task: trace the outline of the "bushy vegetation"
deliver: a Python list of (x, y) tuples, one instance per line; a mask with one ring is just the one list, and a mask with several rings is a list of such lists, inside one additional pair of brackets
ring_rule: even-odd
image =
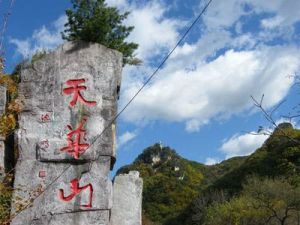
[[(214, 200), (201, 205), (201, 208), (197, 203), (202, 201), (207, 198), (207, 194), (200, 194), (199, 198), (194, 202), (193, 220), (194, 224), (202, 225), (203, 224), (230, 224), (234, 225), (261, 224), (267, 225), (268, 224), (285, 224), (296, 225), (295, 219), (299, 213), (298, 206), (292, 206), (293, 210), (289, 212), (289, 208), (283, 208), (290, 204), (291, 196), (294, 196), (300, 199), (298, 185), (300, 185), (300, 178), (299, 174), (300, 170), (300, 131), (294, 128), (289, 124), (281, 124), (266, 141), (261, 148), (255, 151), (252, 155), (248, 156), (240, 166), (228, 172), (211, 184), (208, 188), (217, 192), (221, 191), (227, 194), (227, 201), (222, 201)], [(254, 195), (257, 190), (263, 197), (259, 203), (258, 196)], [(287, 210), (288, 215), (286, 220), (281, 214)], [(270, 202), (269, 209), (268, 209), (263, 203)], [(251, 179), (247, 181), (248, 177), (252, 177)]]
[(22, 106), (21, 102), (17, 99), (17, 85), (16, 83), (10, 75), (5, 75), (1, 73), (0, 76), (0, 85), (6, 87), (8, 92), (9, 100), (7, 104), (6, 111), (1, 117), (0, 115), (0, 135), (5, 136), (9, 135), (13, 132), (17, 125), (17, 114), (22, 110)]
[[(7, 91), (8, 99), (6, 107), (4, 114), (0, 116), (0, 136), (7, 137), (11, 135), (17, 127), (17, 117), (18, 113), (22, 110), (22, 106), (21, 102), (17, 98), (18, 95), (17, 90), (17, 74), (11, 75), (7, 75), (3, 73), (3, 66), (0, 66), (0, 85), (6, 87)], [(10, 171), (4, 171), (5, 173), (1, 175), (0, 190), (0, 225), (8, 225), (10, 220), (10, 208), (12, 192), (13, 190), (11, 186), (13, 177)], [(1, 168), (2, 172), (5, 168)], [(4, 62), (1, 59), (0, 62)]]
[(12, 193), (13, 189), (7, 184), (5, 182), (1, 182), (0, 185), (0, 225), (7, 225), (9, 224), (10, 214), (10, 208)]
[(207, 207), (203, 222), (198, 224), (213, 225), (226, 225), (230, 224), (235, 225), (250, 225), (254, 224), (259, 225), (265, 225), (269, 224), (276, 225), (296, 225), (300, 223), (300, 186), (291, 183), (287, 180), (278, 178), (274, 179), (266, 178), (262, 179), (251, 177), (244, 186), (241, 194), (223, 203), (214, 203)]
[(233, 194), (237, 193), (242, 189), (242, 185), (246, 177), (253, 175), (257, 175), (261, 177), (278, 177), (282, 176), (296, 181), (299, 179), (300, 169), (300, 131), (289, 126), (284, 127), (283, 123), (278, 129), (276, 129), (263, 145), (263, 146), (256, 150), (253, 154), (246, 158), (245, 162), (238, 168), (227, 173), (215, 182), (212, 186), (215, 189), (221, 189)]

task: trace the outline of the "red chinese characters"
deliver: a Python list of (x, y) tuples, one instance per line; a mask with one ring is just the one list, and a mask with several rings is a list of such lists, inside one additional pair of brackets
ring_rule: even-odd
[(81, 93), (81, 91), (85, 91), (87, 89), (86, 86), (82, 85), (79, 85), (85, 83), (85, 79), (78, 79), (74, 80), (69, 80), (65, 83), (70, 86), (72, 87), (64, 88), (63, 90), (63, 94), (68, 95), (73, 94), (73, 96), (72, 101), (68, 104), (72, 107), (74, 107), (76, 104), (78, 100), (82, 103), (88, 105), (88, 106), (92, 106), (96, 105), (96, 101), (89, 101), (85, 100)]
[(74, 156), (75, 159), (79, 159), (80, 154), (84, 153), (89, 147), (89, 144), (85, 143), (81, 143), (82, 140), (86, 141), (85, 134), (86, 136), (86, 131), (83, 127), (87, 120), (85, 117), (80, 123), (77, 129), (73, 130), (72, 126), (70, 125), (67, 126), (68, 128), (71, 132), (67, 134), (67, 138), (68, 144), (67, 146), (62, 148), (61, 151), (66, 152)]
[(42, 114), (40, 118), (41, 122), (45, 123), (50, 121), (51, 120), (49, 114), (47, 113), (43, 114)]
[(63, 189), (59, 189), (59, 198), (63, 201), (67, 202), (72, 200), (75, 196), (79, 194), (84, 190), (88, 189), (89, 191), (89, 200), (88, 204), (82, 205), (81, 206), (81, 207), (90, 208), (92, 207), (93, 189), (92, 185), (90, 184), (86, 185), (82, 187), (79, 187), (79, 180), (77, 179), (73, 179), (70, 183), (71, 194), (69, 196), (65, 196), (64, 194), (64, 190)]
[[(80, 155), (84, 153), (89, 147), (89, 145), (86, 141), (86, 131), (84, 127), (87, 121), (87, 118), (83, 118), (79, 124), (77, 128), (73, 129), (72, 125), (66, 125), (70, 131), (67, 135), (67, 145), (59, 150), (65, 152), (73, 156), (76, 160), (79, 159)], [(84, 98), (81, 91), (86, 91), (87, 87), (83, 85), (85, 83), (85, 79), (73, 79), (66, 82), (69, 87), (63, 89), (63, 95), (73, 95), (70, 103), (69, 104), (72, 108), (76, 105), (78, 101), (85, 105), (90, 106), (95, 106), (97, 101), (89, 101)], [(80, 187), (78, 179), (73, 179), (70, 183), (71, 194), (66, 197), (63, 189), (59, 189), (58, 196), (62, 201), (67, 202), (72, 200), (76, 196), (80, 194), (83, 190), (89, 191), (89, 202), (85, 205), (81, 205), (81, 207), (90, 208), (92, 207), (93, 189), (92, 184), (88, 184), (84, 186)]]
[(40, 150), (41, 149), (44, 151), (46, 151), (49, 147), (50, 146), (49, 141), (48, 139), (41, 141), (39, 145), (40, 146)]
[(45, 178), (46, 176), (46, 171), (45, 170), (41, 170), (40, 172), (39, 170), (39, 178)]

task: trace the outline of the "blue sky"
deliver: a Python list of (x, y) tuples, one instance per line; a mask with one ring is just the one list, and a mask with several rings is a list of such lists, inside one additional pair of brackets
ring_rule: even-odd
[[(131, 163), (143, 149), (159, 141), (177, 150), (179, 154), (189, 159), (208, 164), (212, 164), (233, 156), (249, 154), (262, 144), (267, 137), (266, 135), (253, 135), (246, 132), (255, 133), (260, 125), (264, 126), (267, 132), (271, 132), (273, 128), (266, 120), (258, 109), (253, 106), (251, 95), (258, 99), (264, 94), (263, 108), (270, 110), (283, 100), (287, 100), (274, 114), (274, 120), (279, 123), (284, 120), (280, 117), (294, 111), (291, 109), (299, 103), (299, 86), (293, 86), (295, 74), (299, 74), (300, 62), (299, 43), (300, 35), (300, 1), (286, 0), (263, 1), (259, 0), (213, 0), (206, 13), (182, 44), (175, 52), (158, 74), (118, 120), (118, 155), (116, 169), (125, 164)], [(139, 67), (128, 66), (124, 68), (121, 94), (119, 109), (130, 99), (167, 53), (174, 45), (195, 17), (201, 10), (206, 2), (201, 0), (161, 0), (145, 1), (123, 0), (108, 0), (108, 4), (118, 7), (122, 11), (132, 11), (125, 24), (136, 26), (129, 39), (141, 45), (136, 55), (145, 62)], [(52, 49), (62, 43), (60, 33), (66, 20), (64, 10), (71, 5), (68, 0), (35, 0), (21, 1), (16, 0), (5, 37), (6, 71), (10, 72), (17, 63), (24, 58), (29, 57), (36, 51), (42, 49)], [(3, 14), (7, 8), (8, 0), (3, 0), (0, 4), (0, 13)]]

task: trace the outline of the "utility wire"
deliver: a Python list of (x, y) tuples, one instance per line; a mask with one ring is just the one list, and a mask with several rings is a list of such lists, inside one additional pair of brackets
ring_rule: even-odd
[(4, 38), (7, 27), (9, 17), (12, 13), (12, 10), (15, 0), (10, 0), (10, 2), (9, 7), (7, 12), (4, 16), (4, 20), (2, 29), (0, 37), (0, 55), (4, 54), (4, 50), (3, 45)]
[[(89, 147), (90, 148), (103, 133), (113, 124), (116, 120), (129, 106), (140, 93), (145, 87), (153, 78), (163, 66), (170, 57), (174, 52), (179, 45), (181, 44), (188, 34), (199, 20), (209, 6), (211, 4), (212, 0), (209, 0), (209, 1), (202, 10), (197, 17), (176, 44), (173, 48), (163, 60), (159, 65), (157, 68), (145, 82), (141, 87), (136, 93), (128, 102), (122, 109), (113, 119), (109, 124), (109, 125), (105, 127), (103, 131), (94, 139)], [(101, 156), (100, 154), (97, 158), (97, 161)]]
[(15, 0), (10, 0), (9, 8), (8, 9), (7, 13), (4, 14), (4, 19), (2, 27), (2, 30), (0, 36), (0, 55), (4, 54), (3, 42), (5, 34), (7, 27), (8, 19), (12, 12), (12, 10)]
[[(94, 139), (89, 147), (89, 148), (95, 143), (97, 139), (101, 137), (101, 136), (116, 120), (128, 107), (134, 100), (145, 87), (152, 79), (162, 67), (174, 52), (176, 49), (183, 41), (195, 25), (198, 22), (209, 6), (213, 0), (209, 0), (208, 2), (196, 18), (177, 43), (174, 47), (162, 61), (157, 68), (145, 82), (142, 86), (136, 93), (128, 102), (122, 109), (113, 119), (109, 124), (109, 125), (105, 127), (101, 133)], [(64, 169), (60, 175), (53, 180), (44, 190), (40, 192), (38, 196), (33, 199), (30, 203), (24, 206), (24, 208), (14, 215), (14, 216), (11, 220), (17, 217), (22, 211), (27, 209), (32, 203), (31, 202), (33, 202), (50, 188), (50, 186), (54, 184), (71, 166), (70, 164), (69, 166)], [(102, 156), (98, 154), (97, 159), (98, 159)]]

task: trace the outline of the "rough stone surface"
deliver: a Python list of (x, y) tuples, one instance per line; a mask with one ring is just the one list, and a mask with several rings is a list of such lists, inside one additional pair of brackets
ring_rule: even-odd
[[(5, 146), (4, 142), (5, 138), (0, 135), (0, 181), (1, 181), (5, 172), (5, 166), (4, 162), (5, 154)], [(0, 116), (5, 112), (6, 100), (6, 88), (4, 86), (0, 86)]]
[(114, 193), (113, 198), (112, 219), (112, 225), (142, 225), (141, 211), (142, 213), (142, 195), (143, 181), (139, 176), (139, 172), (136, 171), (132, 171), (128, 174), (123, 174), (115, 177), (113, 187)]
[[(80, 205), (87, 204), (89, 191), (87, 190), (74, 197), (74, 199), (68, 202), (64, 202), (58, 198), (58, 190), (63, 189), (66, 195), (70, 195), (70, 181), (76, 178), (80, 180), (79, 186), (83, 186), (90, 183), (93, 187), (93, 201), (91, 210), (110, 209), (112, 205), (112, 185), (108, 177), (110, 161), (110, 157), (101, 157), (98, 162), (92, 163), (90, 169), (89, 164), (77, 165), (71, 165), (63, 163), (58, 164), (56, 163), (45, 163), (32, 160), (26, 160), (19, 163), (16, 168), (16, 176), (14, 186), (17, 190), (14, 195), (20, 197), (23, 199), (29, 199), (36, 191), (40, 189), (44, 190), (52, 182), (51, 186), (38, 198), (34, 201), (34, 210), (36, 214), (45, 215), (48, 213), (60, 213), (84, 210)], [(52, 183), (55, 178), (61, 175), (59, 179)], [(61, 173), (67, 169), (66, 173)]]
[[(56, 214), (94, 210), (109, 210), (112, 206), (112, 184), (108, 177), (110, 157), (105, 157), (100, 159), (97, 163), (93, 163), (89, 172), (88, 173), (89, 166), (88, 164), (78, 165), (70, 165), (62, 163), (58, 164), (52, 163), (46, 163), (30, 160), (26, 160), (18, 164), (15, 182), (13, 186), (17, 189), (14, 194), (14, 199), (20, 198), (24, 201), (34, 199), (33, 206), (21, 212), (14, 220), (15, 224), (17, 224), (21, 221), (27, 221), (24, 225), (30, 223), (28, 222), (35, 218), (40, 218), (49, 214)], [(64, 202), (58, 197), (59, 189), (63, 189), (65, 193), (65, 197), (71, 193), (69, 182), (74, 178), (79, 179), (79, 186), (81, 187), (88, 184), (92, 184), (93, 188), (93, 199), (91, 208), (86, 208), (81, 206), (89, 203), (89, 190), (83, 190), (80, 194), (76, 196), (69, 202)], [(66, 171), (62, 176), (53, 183), (52, 183), (65, 169)], [(45, 190), (46, 187), (48, 189), (38, 196), (41, 190)], [(12, 214), (16, 213), (12, 210)], [(43, 176), (40, 175), (42, 171)]]
[(5, 174), (5, 165), (4, 161), (5, 155), (5, 147), (4, 142), (5, 141), (1, 140), (1, 136), (0, 139), (0, 180), (1, 182)]
[[(101, 210), (103, 211), (98, 211), (78, 212), (70, 213), (58, 214), (43, 216), (42, 217), (31, 220), (28, 224), (33, 225), (64, 225), (68, 224), (77, 225), (88, 225), (92, 224), (101, 225), (105, 225), (109, 224), (110, 212), (109, 210)], [(10, 225), (24, 225), (24, 221), (18, 220), (20, 221), (15, 221)]]
[(0, 86), (0, 117), (5, 111), (6, 101), (7, 97), (6, 94), (7, 90), (6, 92), (6, 87), (2, 86)]
[[(109, 171), (115, 160), (115, 125), (109, 126), (111, 121), (117, 113), (117, 106), (118, 92), (121, 80), (122, 60), (122, 55), (116, 51), (108, 49), (98, 44), (89, 44), (81, 42), (73, 43), (66, 43), (53, 52), (44, 56), (37, 61), (24, 64), (21, 73), (21, 81), (19, 85), (19, 98), (24, 102), (24, 110), (19, 116), (18, 122), (19, 128), (16, 134), (16, 141), (19, 151), (19, 156), (16, 168), (14, 184), (15, 189), (11, 213), (13, 218), (12, 225), (69, 225), (80, 224), (97, 225), (109, 225), (109, 213), (112, 206), (112, 183), (109, 178)], [(71, 152), (62, 151), (62, 148), (79, 146), (84, 144), (89, 146), (84, 153), (80, 154), (78, 158)], [(74, 94), (71, 89), (77, 81), (81, 82), (78, 86), (80, 93), (77, 99), (77, 104), (71, 104)], [(17, 200), (21, 198), (21, 204), (25, 201), (33, 201), (31, 206), (19, 212)], [(90, 102), (96, 102), (90, 105), (80, 101), (80, 97)], [(91, 207), (83, 206), (90, 203), (90, 192), (93, 193)], [(108, 127), (103, 134), (104, 127)], [(77, 129), (78, 133), (74, 133)]]
[[(115, 156), (115, 152), (113, 148), (114, 140), (111, 127), (100, 138), (96, 139), (98, 136), (109, 123), (115, 115), (117, 111), (117, 98), (121, 80), (122, 58), (121, 54), (97, 44), (86, 44), (81, 42), (77, 44), (67, 43), (59, 48), (54, 52), (46, 56), (32, 64), (26, 66), (21, 72), (21, 82), (19, 86), (19, 98), (23, 100), (25, 105), (25, 111), (20, 115), (18, 136), (21, 143), (20, 156), (22, 160), (27, 159), (35, 159), (37, 154), (41, 161), (72, 161), (73, 157), (67, 154), (61, 154), (58, 145), (62, 147), (67, 144), (66, 136), (69, 131), (66, 125), (71, 125), (73, 129), (76, 129), (83, 118), (87, 118), (85, 127), (88, 127), (86, 135), (87, 143), (95, 143), (79, 158), (83, 160), (95, 160), (97, 155), (104, 155)], [(83, 79), (86, 81), (79, 86), (86, 86), (86, 90), (81, 91), (83, 98), (89, 101), (96, 101), (96, 106), (88, 106), (78, 101), (74, 108), (69, 105), (72, 99), (73, 95), (69, 95), (63, 94), (63, 89), (70, 87), (66, 82), (75, 79)], [(41, 148), (40, 143), (46, 140), (49, 141), (49, 145), (46, 149)]]

